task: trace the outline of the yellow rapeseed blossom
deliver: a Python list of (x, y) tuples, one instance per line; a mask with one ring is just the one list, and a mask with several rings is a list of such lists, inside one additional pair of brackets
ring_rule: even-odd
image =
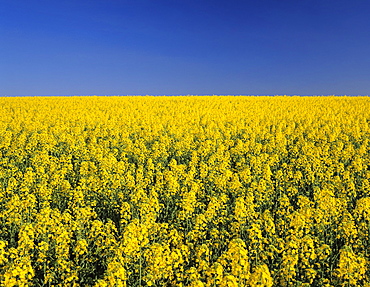
[(370, 99), (366, 97), (247, 97), (243, 96), (119, 97), (18, 97), (0, 98), (0, 286), (205, 286), (370, 286)]

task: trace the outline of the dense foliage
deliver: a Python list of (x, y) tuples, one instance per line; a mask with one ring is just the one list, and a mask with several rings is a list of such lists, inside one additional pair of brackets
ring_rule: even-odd
[(5, 286), (370, 286), (370, 99), (365, 97), (190, 97), (76, 97), (0, 98), (0, 285)]

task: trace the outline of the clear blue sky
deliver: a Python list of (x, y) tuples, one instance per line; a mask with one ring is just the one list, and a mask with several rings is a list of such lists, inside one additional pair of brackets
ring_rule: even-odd
[(294, 0), (217, 1), (213, 0), (150, 0), (117, 1), (111, 0), (0, 0), (0, 95), (34, 95), (151, 94), (313, 94), (335, 94), (370, 95), (370, 1), (366, 0), (318, 0), (314, 1)]

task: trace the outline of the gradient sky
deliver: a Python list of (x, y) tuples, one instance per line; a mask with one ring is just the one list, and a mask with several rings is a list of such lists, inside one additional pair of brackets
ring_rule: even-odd
[(273, 94), (324, 95), (331, 94), (370, 95), (370, 1), (310, 0), (260, 0), (248, 1), (182, 0), (136, 0), (130, 1), (98, 0), (7, 0), (0, 0), (0, 95), (106, 95), (148, 94), (152, 95), (193, 94), (239, 94), (252, 95)]

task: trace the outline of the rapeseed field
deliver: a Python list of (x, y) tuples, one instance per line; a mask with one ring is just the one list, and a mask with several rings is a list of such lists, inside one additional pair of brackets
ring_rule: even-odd
[(235, 97), (231, 96), (177, 97), (148, 97), (48, 97), (0, 98), (0, 286), (7, 286), (222, 286), (370, 286), (370, 99), (366, 97)]

